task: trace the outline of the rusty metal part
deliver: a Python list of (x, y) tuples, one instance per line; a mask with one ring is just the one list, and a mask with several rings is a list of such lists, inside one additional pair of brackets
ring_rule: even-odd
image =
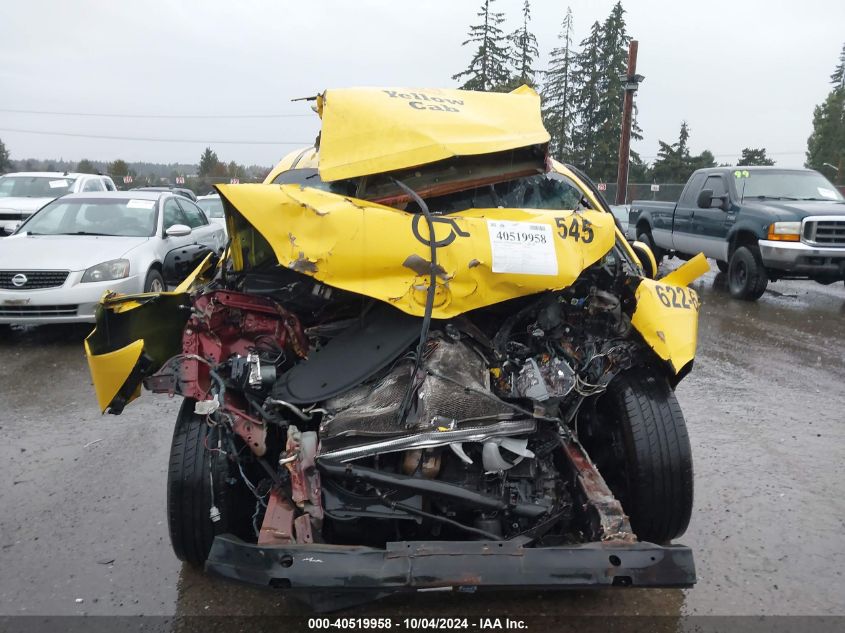
[(573, 438), (561, 438), (563, 450), (574, 470), (577, 485), (586, 498), (584, 509), (589, 516), (592, 532), (591, 537), (605, 542), (633, 543), (638, 541), (631, 528), (629, 520), (620, 503), (615, 497), (581, 445)]
[(311, 522), (311, 517), (307, 514), (302, 514), (294, 520), (296, 543), (309, 544), (314, 542), (313, 538)]
[(318, 449), (318, 441), (316, 432), (301, 432), (294, 424), (288, 427), (285, 452), (280, 462), (287, 468), (290, 474), (291, 498), (297, 507), (301, 509), (316, 522), (323, 520), (322, 494), (320, 479), (320, 474), (315, 465), (315, 459)]
[(240, 436), (254, 454), (259, 457), (265, 456), (266, 451), (266, 441), (267, 429), (265, 424), (261, 421), (246, 414), (242, 411), (227, 405), (224, 409), (232, 418), (232, 429), (236, 434)]
[(293, 543), (294, 509), (288, 500), (283, 497), (280, 491), (274, 489), (270, 494), (266, 510), (258, 538), (258, 545), (281, 545)]

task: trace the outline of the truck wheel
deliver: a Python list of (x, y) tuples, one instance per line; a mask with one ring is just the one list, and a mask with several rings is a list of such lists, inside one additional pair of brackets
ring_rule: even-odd
[(730, 294), (735, 298), (744, 300), (755, 301), (761, 297), (767, 287), (768, 279), (758, 247), (754, 246), (742, 246), (736, 249), (730, 259), (728, 278)]
[(722, 273), (728, 273), (729, 268), (729, 264), (727, 262), (720, 260), (716, 260), (717, 269)]
[(579, 428), (579, 437), (607, 483), (629, 517), (633, 529), (639, 540), (657, 543), (666, 543), (684, 533), (690, 520), (693, 501), (693, 467), (690, 443), (683, 414), (675, 396), (665, 377), (652, 370), (637, 368), (620, 375), (611, 382), (607, 390), (597, 401), (595, 414), (588, 417), (587, 429)]
[(657, 264), (659, 267), (664, 256), (664, 251), (656, 246), (650, 230), (646, 229), (642, 229), (638, 235), (637, 240), (648, 245), (654, 256)]
[[(236, 492), (230, 482), (234, 481), (227, 458), (221, 453), (207, 449), (206, 445), (215, 446), (217, 434), (213, 427), (208, 426), (203, 417), (194, 414), (195, 400), (185, 399), (180, 409), (172, 441), (167, 482), (167, 512), (171, 543), (176, 556), (192, 565), (202, 566), (205, 562), (216, 534), (233, 531), (233, 499)], [(219, 521), (212, 521), (210, 512), (214, 505), (220, 512)]]

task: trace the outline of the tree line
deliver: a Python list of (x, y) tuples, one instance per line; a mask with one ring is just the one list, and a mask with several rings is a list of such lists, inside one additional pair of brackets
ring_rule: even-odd
[(16, 171), (34, 172), (38, 171), (104, 174), (112, 177), (119, 189), (127, 189), (144, 186), (176, 186), (177, 177), (184, 177), (184, 184), (179, 184), (201, 195), (210, 192), (213, 184), (227, 183), (234, 179), (243, 182), (262, 182), (271, 169), (265, 166), (253, 165), (245, 166), (233, 161), (226, 163), (220, 160), (215, 152), (209, 148), (205, 149), (197, 164), (136, 162), (128, 162), (122, 159), (107, 161), (84, 159), (77, 162), (60, 159), (46, 160), (32, 159), (12, 160), (2, 140), (0, 140), (0, 174)]
[[(471, 47), (472, 55), (468, 67), (452, 76), (462, 89), (507, 92), (524, 83), (538, 90), (543, 102), (543, 121), (550, 134), (550, 152), (553, 157), (581, 168), (597, 181), (611, 181), (616, 179), (619, 143), (622, 131), (622, 109), (627, 70), (627, 51), (631, 38), (627, 31), (624, 6), (618, 1), (604, 20), (593, 22), (586, 37), (576, 44), (574, 33), (574, 18), (571, 8), (566, 8), (555, 47), (550, 51), (548, 68), (538, 69), (539, 48), (537, 39), (531, 32), (531, 9), (529, 0), (524, 0), (517, 27), (508, 33), (505, 29), (505, 13), (496, 10), (496, 0), (483, 0), (477, 15), (478, 23), (471, 25), (463, 46)], [(649, 165), (636, 152), (631, 150), (630, 182), (684, 182), (696, 168), (717, 166), (713, 155), (708, 149), (694, 156), (689, 149), (690, 127), (683, 121), (676, 142), (659, 141), (657, 158)], [(773, 164), (762, 148), (744, 148), (737, 164)], [(642, 135), (635, 116), (631, 138), (641, 141)]]

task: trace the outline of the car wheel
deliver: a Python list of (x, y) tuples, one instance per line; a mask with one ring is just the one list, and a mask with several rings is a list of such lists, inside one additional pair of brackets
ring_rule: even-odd
[[(237, 469), (231, 466), (225, 454), (215, 449), (218, 435), (214, 427), (208, 425), (204, 417), (194, 414), (195, 400), (185, 399), (180, 409), (173, 435), (167, 480), (167, 516), (172, 547), (178, 558), (196, 566), (202, 566), (206, 560), (216, 534), (242, 532), (243, 524), (236, 515), (236, 508), (243, 504), (237, 502), (237, 494), (244, 494), (254, 500), (239, 478), (235, 476)], [(216, 521), (212, 519), (213, 506), (219, 513)]]
[(736, 249), (731, 257), (728, 272), (728, 281), (730, 293), (734, 298), (751, 301), (755, 301), (761, 297), (767, 287), (768, 279), (758, 247), (754, 246), (742, 246)]
[(724, 261), (720, 260), (716, 260), (717, 269), (722, 273), (728, 273), (729, 267), (728, 263)]
[(579, 437), (616, 498), (620, 501), (639, 540), (657, 543), (666, 543), (684, 533), (690, 520), (693, 501), (693, 467), (690, 443), (683, 414), (675, 396), (665, 377), (652, 370), (637, 368), (616, 377), (596, 403), (595, 412), (586, 418), (586, 428), (579, 427)]
[(152, 268), (148, 273), (145, 281), (144, 292), (151, 293), (156, 293), (165, 291), (166, 287), (162, 276), (160, 272)]
[(646, 229), (647, 230), (641, 230), (637, 238), (637, 240), (646, 244), (652, 252), (655, 258), (657, 264), (659, 267), (664, 256), (663, 250), (655, 246), (653, 237), (650, 231)]

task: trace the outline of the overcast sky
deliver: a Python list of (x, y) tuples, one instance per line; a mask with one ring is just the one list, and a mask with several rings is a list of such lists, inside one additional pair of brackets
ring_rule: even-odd
[[(453, 87), (452, 75), (466, 66), (472, 51), (461, 44), (482, 0), (307, 0), (299, 1), (205, 0), (192, 2), (61, 0), (4, 2), (0, 31), (0, 110), (35, 110), (70, 113), (207, 116), (203, 118), (133, 118), (64, 116), (0, 112), (0, 135), (15, 160), (26, 157), (196, 163), (205, 145), (210, 145), (222, 160), (271, 165), (292, 148), (311, 143), (320, 125), (306, 103), (289, 101), (331, 87), (370, 86)], [(638, 71), (647, 77), (636, 97), (644, 139), (633, 146), (649, 162), (655, 157), (658, 139), (675, 141), (682, 119), (690, 125), (692, 151), (711, 150), (720, 162), (734, 162), (744, 146), (765, 147), (780, 166), (802, 166), (814, 108), (830, 91), (829, 79), (845, 37), (845, 2), (838, 0), (780, 0), (683, 2), (678, 0), (626, 0), (628, 32), (640, 41)], [(533, 28), (541, 48), (541, 69), (556, 41), (567, 4), (573, 8), (577, 41), (583, 38), (593, 21), (605, 19), (614, 2), (609, 0), (532, 0)], [(522, 0), (496, 0), (495, 5), (507, 15), (507, 31), (517, 27)], [(112, 137), (174, 139), (166, 142), (52, 136), (10, 131), (23, 130)], [(289, 118), (219, 118), (210, 115), (257, 115), (290, 114)]]

